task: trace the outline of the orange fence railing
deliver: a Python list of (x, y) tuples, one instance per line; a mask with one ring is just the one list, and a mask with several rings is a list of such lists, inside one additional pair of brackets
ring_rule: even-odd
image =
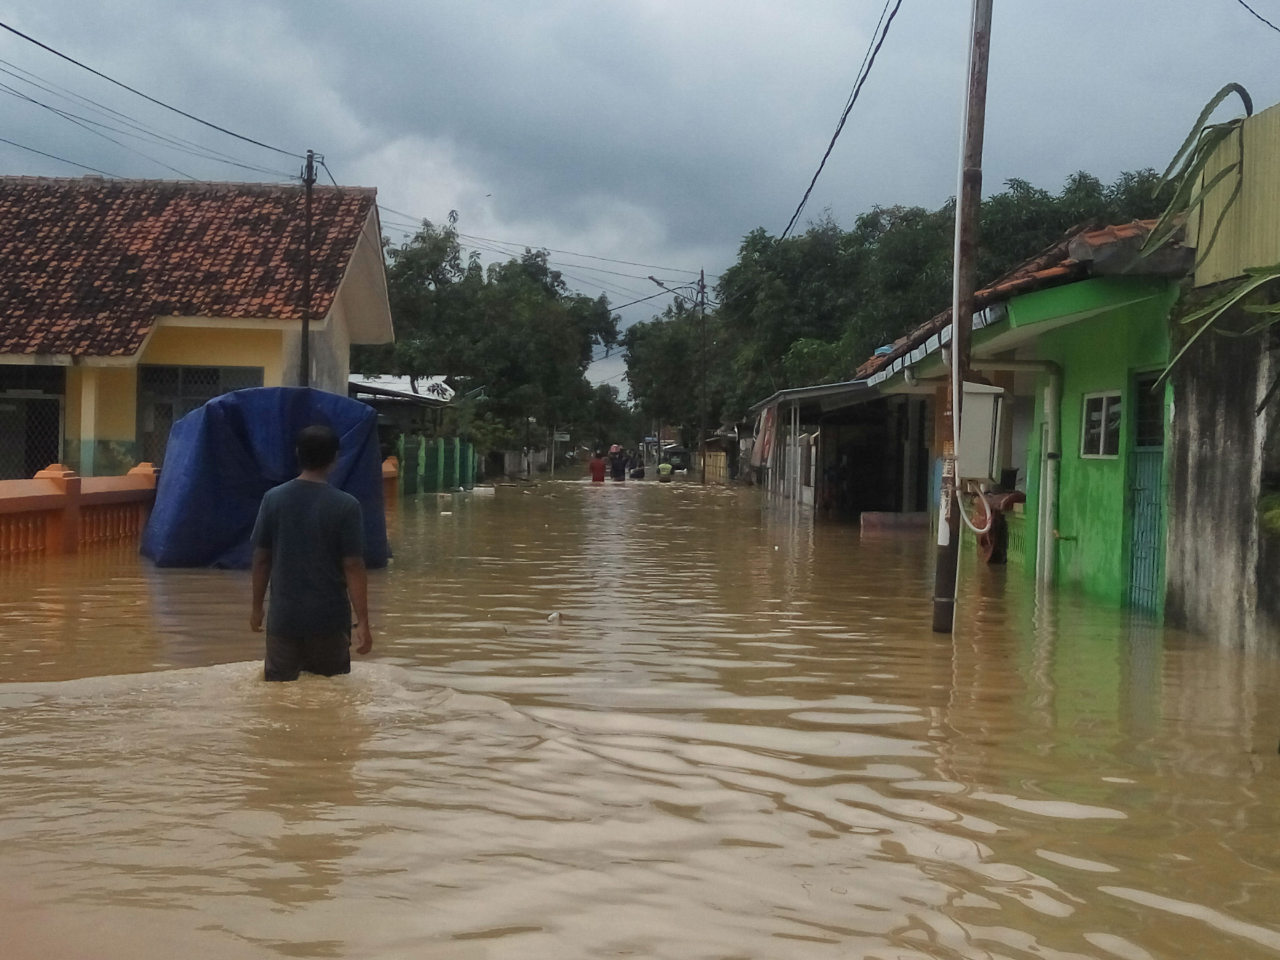
[[(76, 553), (82, 545), (139, 542), (155, 499), (157, 472), (150, 463), (136, 465), (126, 476), (82, 478), (63, 464), (53, 464), (36, 474), (33, 479), (0, 481), (0, 560)], [(388, 508), (398, 497), (398, 462), (391, 456), (382, 466), (384, 496)]]
[(62, 464), (53, 464), (29, 480), (0, 481), (0, 559), (75, 553), (81, 545), (133, 541), (140, 536), (154, 501), (157, 473), (151, 464), (140, 464), (123, 477), (81, 478)]

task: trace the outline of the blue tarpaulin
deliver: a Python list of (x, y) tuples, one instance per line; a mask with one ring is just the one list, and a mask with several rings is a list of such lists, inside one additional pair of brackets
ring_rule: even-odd
[(365, 563), (370, 568), (385, 566), (390, 555), (386, 532), (380, 455), (374, 409), (343, 396), (306, 387), (244, 389), (215, 398), (178, 421), (172, 427), (160, 476), (155, 506), (143, 536), (141, 552), (161, 567), (214, 567), (242, 569), (250, 566), (252, 552), (249, 540), (263, 495), (272, 488), (297, 476), (300, 471), (294, 449), (297, 435), (305, 427), (317, 424), (329, 425), (340, 437), (341, 449), (329, 482), (361, 501), (365, 530)]

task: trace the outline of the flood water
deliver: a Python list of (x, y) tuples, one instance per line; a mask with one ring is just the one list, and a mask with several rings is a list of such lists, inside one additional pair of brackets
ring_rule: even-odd
[(921, 536), (861, 540), (854, 526), (810, 526), (763, 512), (754, 493), (687, 485), (554, 483), (488, 498), (427, 498), (392, 518), (394, 565), (372, 577), (376, 651), (347, 677), (268, 685), (260, 681), (260, 639), (247, 631), (247, 573), (152, 570), (125, 550), (7, 568), (0, 572), (0, 948), (6, 959), (166, 957), (575, 958), (1100, 958), (1272, 958), (1280, 956), (1280, 678), (1275, 660), (1234, 653), (1068, 597), (1040, 604), (1022, 576), (966, 565), (956, 637), (930, 633), (931, 555)]

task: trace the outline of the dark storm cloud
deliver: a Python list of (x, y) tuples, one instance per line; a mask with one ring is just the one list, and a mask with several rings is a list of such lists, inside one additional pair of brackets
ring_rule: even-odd
[[(530, 2), (404, 3), (256, 0), (99, 2), (47, 0), (41, 4), (0, 4), (6, 20), (146, 90), (261, 139), (325, 152), (340, 180), (376, 185), (387, 205), (438, 220), (458, 208), (465, 232), (646, 262), (718, 270), (730, 263), (741, 236), (758, 225), (775, 232), (784, 225), (823, 151), (882, 7), (880, 0)], [(996, 0), (987, 160), (988, 190), (1015, 176), (1052, 189), (1079, 168), (1109, 179), (1123, 170), (1163, 165), (1205, 100), (1229, 79), (1245, 83), (1262, 107), (1280, 99), (1280, 39), (1231, 0), (1080, 0), (1073, 4)], [(845, 224), (874, 204), (940, 204), (953, 193), (969, 0), (906, 0), (874, 72), (809, 206), (808, 217), (830, 211)], [(156, 177), (176, 175), (9, 97), (2, 100), (9, 138), (121, 174)], [(130, 99), (11, 37), (0, 41), (1, 57), (148, 120), (270, 167), (292, 173), (295, 162), (220, 138)], [(595, 274), (588, 262), (568, 271), (617, 301), (655, 289), (644, 278)], [(4, 147), (0, 159), (8, 172), (71, 174), (70, 168)], [(201, 177), (239, 179), (251, 174), (166, 153), (165, 162)], [(1258, 0), (1259, 5), (1280, 19), (1280, 0)], [(649, 315), (651, 302), (625, 312), (629, 320)]]

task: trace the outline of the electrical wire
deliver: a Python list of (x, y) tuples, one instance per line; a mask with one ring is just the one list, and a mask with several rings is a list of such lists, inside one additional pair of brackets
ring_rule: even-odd
[[(674, 292), (670, 290), (664, 290), (656, 294), (646, 295), (618, 284), (606, 282), (597, 278), (591, 279), (583, 278), (559, 269), (561, 276), (589, 287), (596, 287), (615, 296), (628, 296), (636, 298), (617, 306), (611, 306), (610, 310), (618, 310)], [(476, 242), (476, 238), (471, 235), (457, 234), (461, 238), (465, 238), (473, 242), (459, 244), (462, 248), (497, 255), (507, 259), (518, 259), (523, 251), (514, 251), (495, 246), (493, 242)], [(620, 273), (586, 265), (548, 259), (547, 264), (558, 268), (563, 266), (590, 272), (600, 272), (638, 279), (649, 279), (638, 275)], [(383, 225), (407, 235), (415, 233), (422, 228), (420, 223), (412, 226), (383, 217)], [(381, 211), (406, 218), (410, 216), (379, 205)]]
[(669, 267), (605, 257), (549, 247), (517, 243), (512, 241), (504, 241), (470, 235), (471, 239), (484, 240), (488, 242), (540, 249), (544, 249), (550, 252), (619, 264), (673, 272), (687, 273), (696, 276), (701, 271), (695, 271), (682, 268)]
[(0, 92), (4, 92), (44, 109), (86, 131), (102, 138), (128, 151), (153, 162), (167, 170), (192, 180), (196, 179), (193, 175), (163, 162), (106, 134), (90, 125), (99, 126), (96, 122), (75, 116), (20, 92), (4, 83), (0, 83)]
[(658, 293), (636, 300), (610, 308), (617, 311), (627, 307), (663, 296), (671, 292), (672, 291), (663, 290)]
[(1256, 18), (1263, 23), (1272, 29), (1280, 33), (1280, 27), (1262, 15), (1257, 11), (1245, 0), (1237, 0), (1237, 2)]
[[(470, 239), (490, 243), (503, 244), (522, 248), (546, 250), (550, 252), (619, 264), (641, 267), (649, 269), (686, 273), (696, 276), (700, 271), (651, 264), (605, 257), (539, 245), (500, 240), (459, 233), (459, 235)], [(381, 205), (381, 209), (421, 225), (422, 220), (410, 214)]]
[(74, 161), (0, 137), (0, 142), (8, 145), (82, 169), (114, 178), (123, 179), (120, 175)]
[(259, 147), (290, 157), (301, 158), (300, 154), (271, 145), (233, 131), (164, 102), (109, 76), (5, 23), (0, 21), (1, 28), (38, 47), (156, 105), (224, 134)]
[[(63, 87), (13, 63), (0, 59), (0, 72), (43, 92), (67, 101), (77, 107), (103, 116), (130, 129), (124, 129), (77, 114), (69, 114), (80, 120), (138, 140), (206, 159), (253, 171), (287, 179), (294, 179), (292, 175), (286, 172), (242, 162), (234, 156), (185, 138), (161, 132), (136, 118)], [(16, 91), (11, 91), (20, 96), (26, 96)], [(58, 111), (65, 114), (69, 111)]]
[(902, 4), (902, 0), (886, 0), (885, 10), (889, 10), (889, 3), (895, 3), (886, 20), (882, 11), (883, 28), (879, 33), (878, 41), (875, 33), (861, 70), (832, 137), (807, 189), (780, 238), (785, 239), (789, 234), (803, 211), (828, 160), (868, 77), (876, 59), (887, 37), (890, 27)]
[(957, 487), (955, 493), (958, 506), (959, 516), (976, 536), (982, 536), (991, 531), (994, 525), (994, 512), (983, 494), (977, 494), (975, 501), (980, 502), (987, 516), (986, 525), (979, 530), (969, 519), (966, 512), (959, 488)]

